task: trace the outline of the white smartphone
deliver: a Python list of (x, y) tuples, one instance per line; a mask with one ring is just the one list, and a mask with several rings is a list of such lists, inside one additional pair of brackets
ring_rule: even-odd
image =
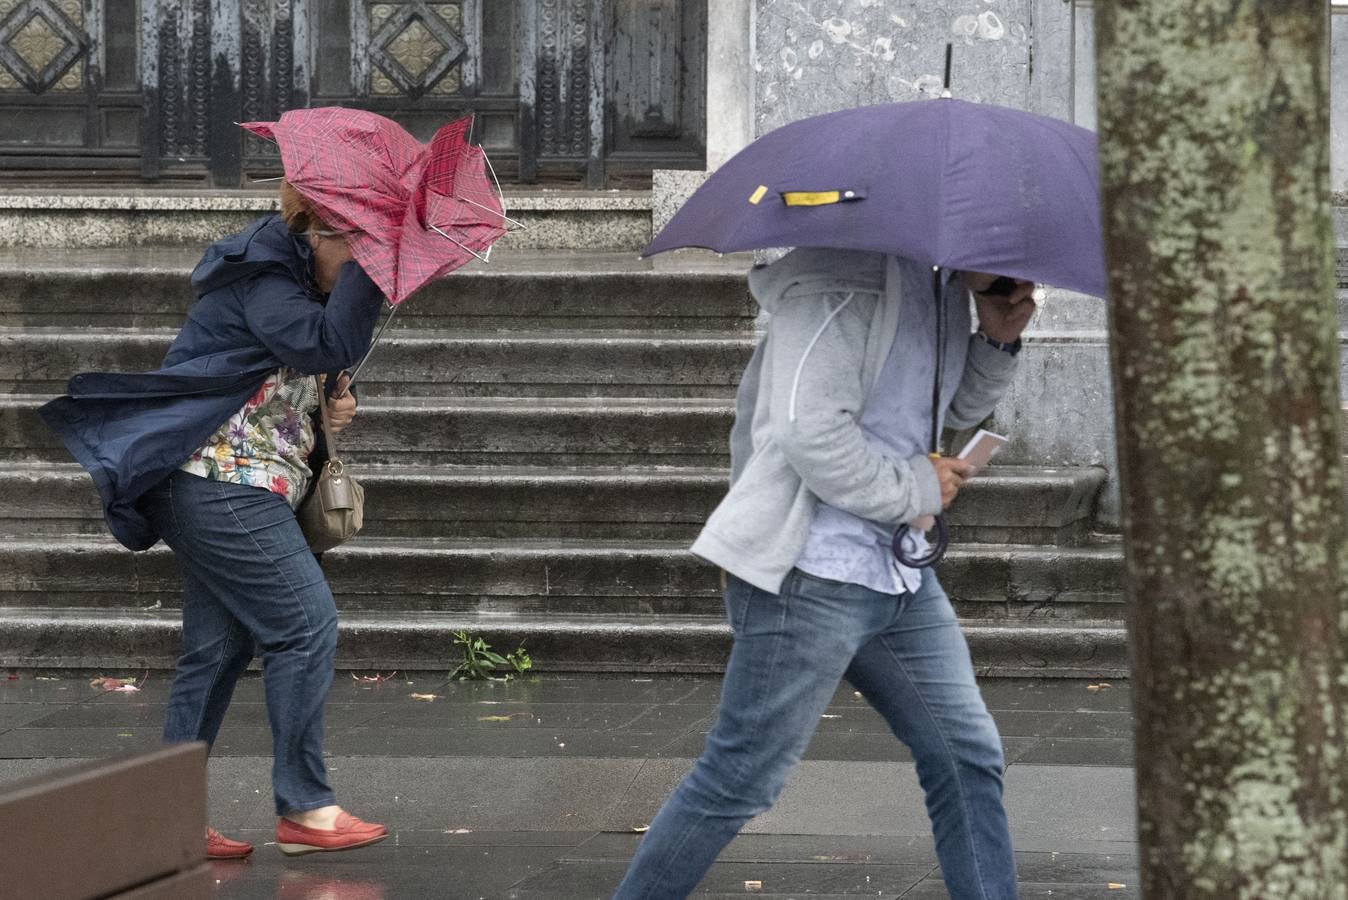
[(980, 429), (958, 454), (958, 458), (973, 463), (976, 472), (985, 467), (994, 455), (1010, 440), (1006, 437), (984, 429)]

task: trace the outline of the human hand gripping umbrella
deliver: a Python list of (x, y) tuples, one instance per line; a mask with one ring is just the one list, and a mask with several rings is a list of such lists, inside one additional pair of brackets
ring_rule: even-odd
[[(242, 128), (278, 143), (287, 181), (311, 204), (322, 219), (347, 237), (354, 257), (385, 295), (392, 309), (371, 345), (378, 341), (399, 305), (421, 287), (475, 259), (487, 261), (492, 245), (507, 232), (507, 224), (520, 225), (506, 214), (501, 193), (484, 152), (468, 141), (473, 118), (464, 117), (441, 128), (427, 145), (418, 141), (397, 123), (369, 111), (332, 107), (288, 111), (276, 122), (242, 122)], [(352, 381), (369, 356), (369, 352), (352, 373)]]
[[(680, 209), (642, 254), (648, 255), (688, 246), (724, 252), (781, 247), (814, 247), (869, 250), (916, 260), (934, 266), (934, 291), (940, 304), (940, 268), (998, 274), (1014, 288), (1016, 278), (1104, 297), (1106, 281), (1100, 216), (1095, 135), (1066, 122), (1012, 109), (946, 98), (849, 109), (799, 120), (764, 135), (725, 163)], [(916, 567), (934, 564), (945, 550), (944, 522), (937, 516), (936, 550), (919, 557), (900, 547), (908, 532), (904, 526), (895, 537), (895, 556)], [(934, 399), (930, 450), (936, 452), (938, 404)]]

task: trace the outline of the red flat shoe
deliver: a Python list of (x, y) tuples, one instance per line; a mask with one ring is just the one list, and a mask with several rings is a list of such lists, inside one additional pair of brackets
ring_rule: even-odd
[(229, 839), (213, 829), (208, 827), (206, 831), (206, 853), (207, 859), (216, 860), (224, 860), (243, 859), (249, 856), (255, 848), (251, 843)]
[(330, 830), (312, 828), (301, 825), (283, 817), (278, 820), (276, 831), (277, 846), (285, 855), (292, 856), (318, 852), (342, 851), (370, 845), (379, 842), (388, 836), (387, 828), (379, 824), (364, 822), (346, 812), (338, 813), (334, 828)]

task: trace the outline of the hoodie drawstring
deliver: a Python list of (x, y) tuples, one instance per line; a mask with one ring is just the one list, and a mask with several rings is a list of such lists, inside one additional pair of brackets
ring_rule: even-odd
[(827, 316), (807, 346), (798, 364), (793, 380), (789, 398), (788, 421), (794, 423), (796, 419), (796, 401), (799, 384), (807, 358), (833, 319), (846, 308), (855, 297), (855, 292), (849, 292), (843, 302)]

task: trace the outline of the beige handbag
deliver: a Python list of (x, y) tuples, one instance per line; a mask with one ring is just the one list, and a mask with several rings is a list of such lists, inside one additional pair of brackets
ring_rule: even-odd
[(309, 546), (314, 553), (321, 553), (334, 548), (354, 537), (363, 525), (364, 490), (356, 480), (345, 472), (343, 463), (338, 455), (335, 439), (330, 424), (322, 379), (316, 376), (321, 423), (328, 453), (328, 458), (309, 494), (296, 515)]

